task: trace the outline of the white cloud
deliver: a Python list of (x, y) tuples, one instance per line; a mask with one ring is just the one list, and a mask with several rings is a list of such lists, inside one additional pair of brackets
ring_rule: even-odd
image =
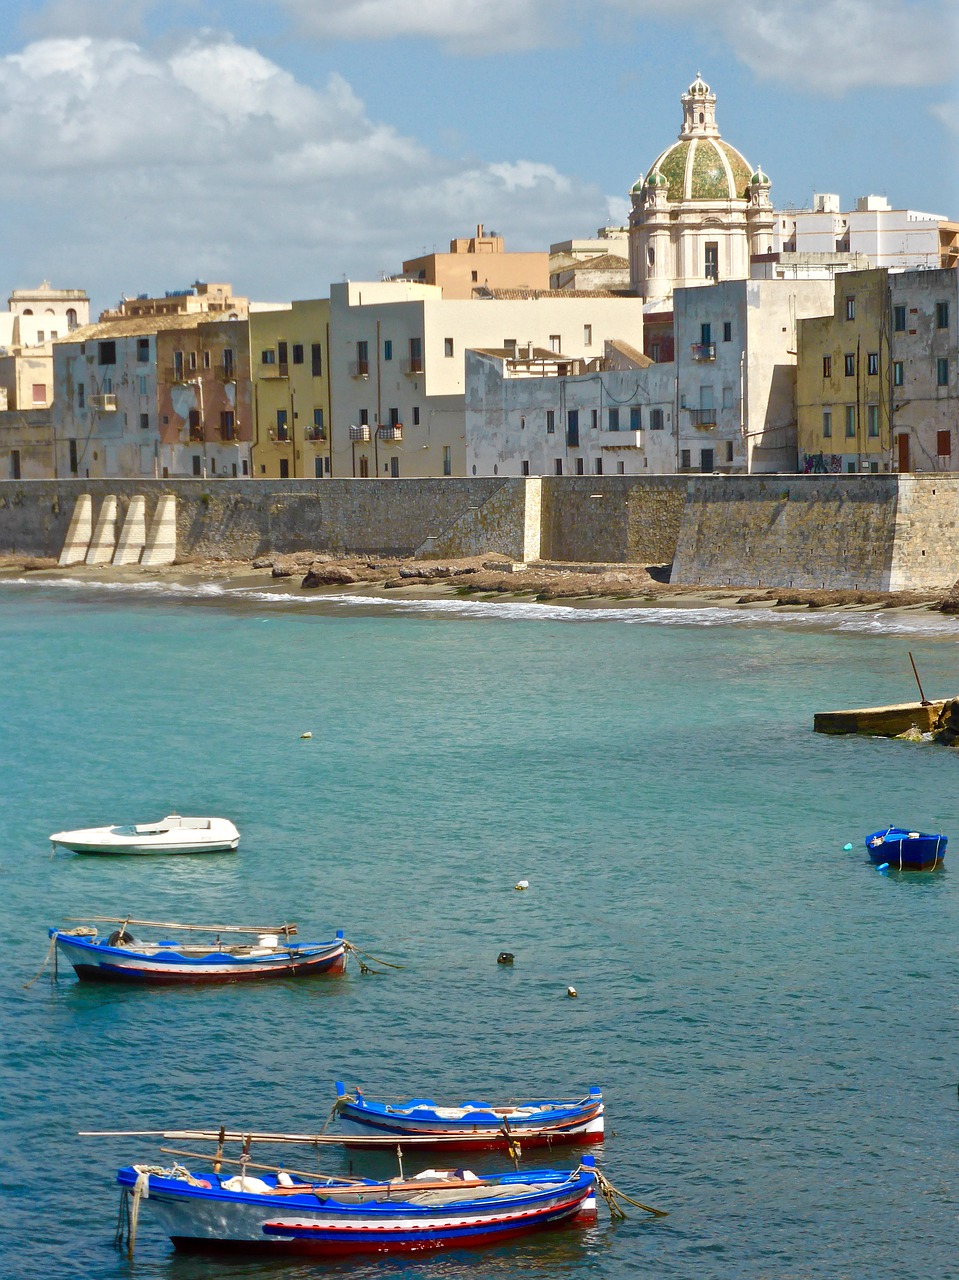
[(553, 45), (565, 41), (572, 31), (568, 18), (579, 6), (575, 0), (442, 0), (278, 0), (302, 33), (323, 39), (380, 40), (402, 37), (432, 38), (451, 51), (463, 54), (484, 54), (492, 52), (512, 52)]
[(959, 99), (951, 101), (946, 101), (936, 104), (930, 108), (932, 115), (950, 132), (959, 137)]
[(425, 243), (442, 247), (480, 220), (504, 233), (511, 248), (530, 248), (591, 230), (605, 218), (608, 204), (600, 192), (530, 159), (506, 162), (438, 158), (416, 140), (370, 117), (345, 79), (334, 74), (320, 91), (305, 86), (260, 53), (224, 39), (200, 38), (162, 57), (129, 40), (83, 38), (39, 41), (0, 61), (0, 158), (6, 178), (1, 199), (6, 228), (0, 261), (9, 286), (45, 279), (90, 289), (101, 306), (125, 292), (180, 287), (196, 278), (231, 279), (240, 291), (262, 298), (322, 296), (331, 279), (396, 270)]
[[(927, 85), (949, 79), (954, 73), (959, 40), (959, 7), (954, 0), (715, 0), (697, 16), (728, 43), (733, 53), (759, 77), (833, 94), (866, 87), (888, 88)], [(674, 0), (602, 0), (605, 4), (638, 19), (688, 22), (685, 11), (677, 12)]]

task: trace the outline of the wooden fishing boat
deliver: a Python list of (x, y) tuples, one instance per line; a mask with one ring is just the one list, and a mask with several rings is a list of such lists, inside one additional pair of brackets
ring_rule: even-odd
[(600, 1143), (604, 1136), (604, 1107), (600, 1088), (592, 1087), (586, 1097), (578, 1100), (542, 1100), (495, 1104), (478, 1101), (469, 1101), (454, 1105), (439, 1105), (431, 1099), (417, 1098), (399, 1102), (368, 1100), (358, 1088), (349, 1093), (341, 1082), (336, 1082), (337, 1097), (335, 1108), (345, 1132), (353, 1133), (374, 1133), (440, 1139), (446, 1147), (456, 1138), (461, 1148), (508, 1149), (516, 1142), (526, 1145), (550, 1145), (554, 1143)]
[(871, 861), (878, 866), (887, 865), (892, 870), (932, 870), (944, 861), (948, 838), (941, 834), (930, 834), (893, 827), (871, 833), (864, 841)]
[[(330, 942), (296, 942), (297, 927), (293, 922), (273, 927), (253, 927), (230, 925), (187, 925), (171, 922), (95, 917), (74, 931), (52, 928), (48, 931), (58, 954), (65, 956), (82, 980), (160, 984), (227, 982), (250, 979), (309, 976), (343, 972), (348, 944), (340, 930)], [(129, 931), (134, 927), (163, 931), (157, 941), (142, 941)], [(99, 938), (96, 923), (119, 925), (107, 938)], [(182, 941), (165, 935), (183, 934), (190, 940)], [(192, 941), (196, 935), (207, 935), (206, 941)]]
[(596, 1222), (596, 1171), (590, 1155), (573, 1171), (538, 1169), (482, 1177), (468, 1170), (426, 1170), (416, 1176), (385, 1181), (317, 1177), (309, 1180), (282, 1172), (253, 1177), (245, 1171), (227, 1178), (210, 1168), (196, 1174), (179, 1165), (158, 1172), (157, 1166), (126, 1166), (118, 1171), (117, 1182), (130, 1197), (131, 1248), (140, 1209), (152, 1216), (178, 1249), (320, 1255), (409, 1252), (498, 1243), (510, 1237), (573, 1221), (584, 1224)]
[(77, 853), (96, 854), (124, 854), (143, 855), (174, 852), (179, 854), (236, 851), (241, 835), (231, 820), (211, 817), (186, 817), (172, 813), (158, 822), (99, 827), (54, 833), (49, 838), (55, 849), (58, 845)]

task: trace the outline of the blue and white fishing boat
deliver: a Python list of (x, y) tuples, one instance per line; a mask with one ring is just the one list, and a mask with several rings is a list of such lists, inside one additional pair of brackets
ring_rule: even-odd
[[(57, 953), (67, 959), (81, 980), (156, 984), (210, 983), (276, 977), (300, 977), (344, 972), (348, 945), (341, 930), (330, 942), (294, 942), (298, 927), (293, 923), (261, 928), (227, 925), (185, 925), (168, 922), (96, 917), (95, 922), (119, 925), (106, 939), (99, 938), (93, 920), (75, 930), (49, 929)], [(208, 941), (185, 941), (162, 935), (157, 941), (142, 941), (129, 931), (133, 926), (184, 934), (190, 940), (198, 933), (207, 935)]]
[(932, 870), (944, 861), (948, 838), (941, 834), (928, 834), (896, 827), (889, 828), (871, 833), (864, 841), (871, 861), (878, 866), (888, 865), (889, 870), (925, 871)]
[(120, 1168), (116, 1181), (130, 1195), (129, 1211), (131, 1252), (141, 1208), (156, 1220), (178, 1250), (228, 1250), (245, 1253), (332, 1255), (409, 1252), (498, 1243), (507, 1238), (572, 1221), (584, 1224), (596, 1222), (596, 1171), (589, 1155), (572, 1172), (540, 1169), (482, 1177), (466, 1169), (425, 1171), (412, 1178), (382, 1181), (348, 1178), (295, 1178), (283, 1172), (254, 1177), (245, 1172), (226, 1178), (213, 1170), (194, 1173), (179, 1165), (159, 1171), (156, 1165)]
[(481, 1101), (468, 1101), (452, 1105), (440, 1105), (428, 1097), (392, 1102), (367, 1099), (357, 1087), (349, 1093), (342, 1082), (336, 1082), (337, 1097), (335, 1107), (344, 1132), (437, 1139), (437, 1145), (467, 1149), (508, 1149), (517, 1142), (529, 1146), (569, 1143), (584, 1144), (602, 1142), (604, 1137), (604, 1107), (601, 1089), (593, 1086), (585, 1098), (570, 1100), (534, 1100), (492, 1104)]

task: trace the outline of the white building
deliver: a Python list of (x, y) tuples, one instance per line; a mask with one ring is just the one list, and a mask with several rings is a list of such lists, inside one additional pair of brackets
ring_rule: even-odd
[(673, 421), (675, 387), (673, 366), (654, 363), (626, 343), (606, 342), (604, 359), (570, 365), (557, 360), (546, 350), (511, 356), (504, 350), (470, 350), (466, 357), (466, 458), (468, 474), (513, 476), (524, 475), (644, 474), (675, 471), (676, 460)]
[(465, 386), (466, 351), (471, 348), (519, 351), (539, 348), (568, 362), (601, 356), (606, 337), (619, 337), (639, 349), (643, 339), (642, 306), (636, 299), (608, 295), (512, 289), (487, 291), (490, 296), (465, 300), (443, 298), (441, 288), (412, 282), (388, 281), (332, 284), (330, 299), (330, 373), (334, 456), (350, 461), (339, 465), (340, 475), (406, 477), (475, 474), (466, 459)]
[(949, 221), (944, 216), (891, 207), (884, 196), (869, 195), (858, 198), (854, 209), (843, 213), (839, 196), (835, 194), (814, 194), (812, 210), (777, 210), (773, 232), (773, 253), (795, 255), (799, 258), (839, 255), (860, 255), (858, 265), (852, 262), (849, 269), (860, 269), (864, 266), (883, 267), (896, 271), (954, 266), (959, 262), (959, 223)]
[(750, 166), (741, 153), (721, 138), (715, 116), (716, 96), (699, 76), (682, 96), (683, 124), (678, 140), (656, 157), (644, 179), (642, 175), (632, 187), (629, 226), (630, 285), (639, 296), (660, 306), (668, 303), (674, 290), (749, 277), (750, 255), (771, 252), (774, 246), (772, 233), (775, 215), (769, 198), (770, 182), (761, 169)]

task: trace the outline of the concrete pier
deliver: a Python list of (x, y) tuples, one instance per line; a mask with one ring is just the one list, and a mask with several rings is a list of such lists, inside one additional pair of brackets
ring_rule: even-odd
[(76, 500), (68, 531), (58, 561), (58, 565), (65, 566), (83, 563), (87, 554), (93, 531), (92, 509), (92, 496), (88, 494), (80, 494)]
[(111, 564), (116, 546), (117, 498), (111, 494), (103, 498), (92, 540), (84, 561), (89, 565)]
[(914, 727), (921, 732), (932, 732), (936, 727), (943, 708), (950, 699), (941, 699), (924, 702), (917, 702), (878, 707), (843, 710), (814, 714), (814, 732), (839, 735), (848, 734), (895, 737), (907, 732)]
[(177, 501), (173, 494), (164, 494), (159, 498), (140, 562), (143, 567), (153, 567), (172, 564), (176, 557), (177, 531), (176, 523), (177, 515), (176, 509)]
[(131, 498), (112, 561), (113, 565), (127, 565), (139, 563), (140, 557), (146, 544), (145, 498), (140, 494)]

